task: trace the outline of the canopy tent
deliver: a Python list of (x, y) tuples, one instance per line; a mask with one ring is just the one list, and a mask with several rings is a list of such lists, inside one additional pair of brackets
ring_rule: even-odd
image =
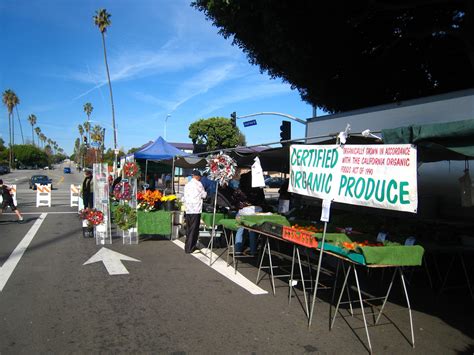
[(189, 154), (175, 147), (167, 142), (160, 136), (151, 144), (147, 145), (143, 148), (133, 154), (135, 159), (158, 160), (163, 160), (172, 159), (177, 156), (188, 156)]
[(148, 161), (157, 161), (172, 160), (172, 180), (174, 183), (174, 163), (176, 158), (179, 157), (189, 156), (189, 154), (177, 148), (165, 141), (160, 135), (153, 143), (145, 145), (143, 148), (136, 152), (132, 155), (134, 159), (143, 159), (146, 161), (145, 170), (145, 179), (148, 173)]
[(432, 162), (446, 160), (465, 160), (474, 159), (474, 120), (467, 120), (451, 122), (420, 125), (414, 125), (392, 129), (388, 129), (382, 130), (383, 140), (385, 144), (405, 144), (412, 143), (417, 145), (418, 149), (418, 162)]

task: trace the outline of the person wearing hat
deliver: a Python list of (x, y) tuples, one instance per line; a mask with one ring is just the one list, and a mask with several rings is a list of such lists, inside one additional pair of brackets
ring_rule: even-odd
[(1, 194), (3, 200), (0, 211), (1, 215), (5, 209), (9, 206), (11, 209), (16, 214), (18, 218), (18, 222), (24, 221), (23, 220), (23, 218), (20, 212), (15, 205), (9, 187), (3, 184), (3, 180), (1, 178), (0, 181), (0, 196)]
[(201, 172), (198, 170), (193, 170), (191, 180), (185, 185), (184, 192), (184, 201), (186, 216), (186, 232), (185, 253), (192, 253), (197, 250), (196, 245), (198, 240), (203, 200), (208, 196), (201, 182)]
[(92, 172), (88, 169), (86, 169), (84, 173), (85, 177), (83, 181), (82, 186), (81, 192), (83, 200), (84, 208), (93, 208), (93, 189)]

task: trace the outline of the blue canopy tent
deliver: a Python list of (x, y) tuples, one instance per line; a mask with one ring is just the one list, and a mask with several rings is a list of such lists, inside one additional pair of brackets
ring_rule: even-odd
[(172, 180), (174, 183), (174, 161), (176, 157), (180, 157), (189, 156), (190, 154), (183, 151), (177, 148), (170, 144), (166, 141), (160, 136), (152, 143), (147, 145), (140, 150), (134, 153), (133, 156), (134, 159), (142, 159), (146, 160), (145, 178), (147, 174), (148, 162), (149, 160), (156, 161), (169, 160), (173, 159), (172, 174)]

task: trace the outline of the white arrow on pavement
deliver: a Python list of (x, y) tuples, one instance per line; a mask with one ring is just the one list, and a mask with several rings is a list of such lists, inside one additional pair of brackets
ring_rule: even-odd
[(139, 262), (141, 261), (133, 258), (114, 251), (108, 249), (103, 246), (99, 251), (83, 264), (84, 265), (102, 261), (107, 270), (110, 275), (114, 275), (129, 274), (128, 270), (125, 267), (122, 263), (122, 260)]

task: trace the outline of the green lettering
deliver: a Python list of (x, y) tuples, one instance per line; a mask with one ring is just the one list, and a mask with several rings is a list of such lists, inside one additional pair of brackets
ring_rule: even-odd
[(375, 187), (375, 182), (373, 178), (368, 178), (367, 183), (367, 185), (364, 197), (366, 199), (364, 200), (369, 200), (371, 197), (374, 191)]
[(347, 185), (347, 180), (348, 180), (346, 175), (341, 175), (340, 185), (338, 194), (340, 197), (342, 189)]
[(302, 166), (306, 166), (306, 159), (307, 159), (309, 154), (308, 150), (304, 150), (302, 155), (301, 162)]
[(313, 190), (313, 172), (309, 172), (311, 173), (308, 176), (307, 181), (307, 185), (310, 190)]
[(408, 204), (410, 203), (409, 199), (406, 199), (405, 201), (405, 196), (409, 196), (409, 192), (405, 190), (405, 187), (409, 186), (409, 183), (405, 181), (401, 181), (403, 182), (400, 182), (400, 203), (403, 204)]
[(350, 197), (354, 197), (351, 191), (355, 184), (355, 178), (353, 177), (349, 177), (347, 186), (345, 194), (346, 197), (348, 193)]
[(296, 155), (297, 149), (293, 149), (291, 155), (291, 165), (293, 166), (297, 164), (297, 160)]
[(301, 188), (300, 182), (302, 177), (301, 176), (301, 172), (299, 171), (296, 172), (295, 181), (295, 187), (300, 188)]
[(397, 203), (398, 197), (396, 193), (392, 199), (391, 196), (391, 189), (397, 189), (397, 182), (393, 179), (389, 181), (387, 188), (387, 201), (393, 204)]
[(326, 150), (325, 154), (324, 165), (325, 168), (329, 168), (330, 167), (329, 162), (329, 161), (331, 158), (331, 151), (333, 150)]
[[(365, 179), (362, 177), (360, 177), (357, 181), (355, 185), (354, 193), (356, 198), (361, 198), (364, 192), (366, 184)], [(358, 189), (361, 185), (363, 186), (359, 189), (359, 193), (358, 190)]]
[[(383, 201), (385, 197), (385, 187), (386, 181), (384, 180), (377, 180), (376, 188), (375, 193), (375, 199), (379, 202), (383, 202)], [(380, 185), (382, 182), (382, 186), (380, 189)]]
[(306, 179), (306, 172), (303, 171), (302, 174), (302, 188), (305, 189), (307, 188)]
[(328, 177), (326, 181), (325, 189), (324, 191), (328, 194), (330, 193), (332, 185), (331, 183), (332, 181), (332, 176), (331, 172), (328, 176)]
[(338, 160), (338, 156), (339, 154), (337, 148), (336, 148), (334, 149), (333, 149), (331, 157), (332, 157), (330, 167), (333, 168), (336, 166)]

